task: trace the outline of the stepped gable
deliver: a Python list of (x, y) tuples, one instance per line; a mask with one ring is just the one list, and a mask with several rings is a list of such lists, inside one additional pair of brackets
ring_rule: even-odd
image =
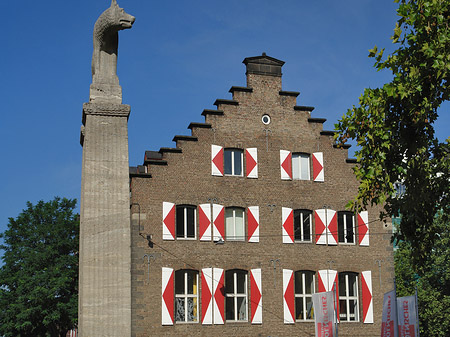
[[(188, 127), (191, 131), (191, 135), (174, 135), (173, 140), (176, 144), (174, 148), (166, 147), (161, 147), (159, 151), (145, 151), (143, 166), (130, 167), (130, 176), (137, 177), (152, 177), (151, 170), (156, 166), (160, 167), (170, 165), (172, 157), (183, 153), (183, 147), (186, 143), (195, 144), (199, 142), (199, 138), (209, 138), (211, 133), (215, 133), (220, 124), (220, 119), (226, 115), (239, 116), (240, 110), (248, 109), (248, 105), (251, 100), (249, 96), (261, 96), (267, 99), (269, 95), (274, 102), (292, 110), (298, 119), (302, 115), (305, 119), (306, 123), (316, 130), (317, 136), (330, 138), (334, 136), (334, 131), (323, 130), (323, 123), (327, 122), (325, 118), (311, 117), (311, 113), (315, 108), (311, 106), (297, 105), (297, 98), (301, 92), (281, 90), (282, 67), (285, 62), (262, 53), (262, 56), (248, 57), (242, 60), (246, 67), (247, 86), (233, 86), (228, 90), (232, 95), (232, 99), (216, 99), (213, 104), (217, 109), (204, 109), (201, 114), (204, 118), (204, 122), (191, 122)], [(332, 143), (332, 149), (347, 150), (351, 146), (347, 144), (341, 146)], [(346, 163), (355, 164), (356, 160), (352, 158), (347, 158)], [(204, 136), (205, 132), (209, 136)]]

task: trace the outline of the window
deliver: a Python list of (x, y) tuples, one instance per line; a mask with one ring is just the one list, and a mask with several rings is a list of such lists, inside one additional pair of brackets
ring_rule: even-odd
[(312, 211), (308, 210), (303, 210), (294, 210), (294, 240), (301, 242), (311, 242), (311, 217)]
[(176, 237), (179, 239), (195, 239), (196, 235), (196, 207), (188, 205), (180, 205), (176, 207)]
[(353, 213), (349, 212), (338, 212), (338, 239), (339, 243), (348, 243), (353, 244), (355, 243), (354, 226), (354, 218)]
[(228, 240), (241, 241), (245, 241), (244, 214), (244, 209), (235, 207), (228, 207), (225, 211), (225, 221), (226, 229), (225, 227), (226, 235), (226, 239)]
[(358, 277), (356, 273), (339, 273), (338, 280), (339, 278), (339, 315), (341, 321), (359, 321), (358, 312)]
[(247, 313), (247, 272), (242, 270), (230, 270), (226, 272), (225, 278), (226, 300), (226, 321), (247, 321), (248, 314)]
[(193, 270), (180, 270), (175, 272), (175, 322), (198, 322), (198, 272)]
[(225, 175), (229, 175), (242, 176), (243, 174), (243, 151), (239, 149), (225, 149), (224, 152), (224, 173)]
[(314, 287), (315, 283), (314, 278), (314, 272), (310, 271), (295, 271), (295, 310), (296, 320), (314, 320), (312, 306), (313, 308), (312, 295), (315, 291)]
[(302, 180), (310, 180), (310, 157), (308, 154), (298, 153), (293, 153), (292, 156), (292, 175), (293, 179)]

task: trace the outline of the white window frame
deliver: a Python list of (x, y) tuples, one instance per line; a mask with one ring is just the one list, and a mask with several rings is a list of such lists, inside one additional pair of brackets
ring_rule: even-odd
[[(297, 321), (314, 321), (314, 314), (311, 319), (307, 319), (306, 316), (307, 311), (306, 302), (306, 298), (310, 298), (312, 304), (312, 296), (315, 292), (315, 274), (313, 271), (305, 270), (300, 270), (295, 272), (297, 275), (297, 273), (301, 273), (302, 281), (302, 293), (296, 293), (295, 290), (296, 288), (294, 284), (294, 287), (295, 299), (299, 298), (303, 298), (303, 317), (301, 318), (297, 318), (297, 312), (295, 312), (296, 320)], [(306, 292), (306, 273), (311, 273), (312, 275), (312, 290), (311, 288), (312, 293), (311, 294), (307, 293)], [(294, 282), (296, 278), (294, 276)], [(296, 306), (295, 304), (295, 308), (296, 310)]]
[[(241, 149), (233, 148), (225, 148), (224, 151), (224, 175), (227, 176), (243, 176), (243, 152), (245, 152)], [(240, 169), (241, 173), (236, 175), (235, 170), (234, 162), (235, 160), (235, 154), (237, 153), (240, 155), (241, 159), (241, 165)], [(231, 152), (231, 174), (229, 173), (225, 173), (226, 163), (226, 152)]]
[[(303, 209), (295, 209), (294, 212), (294, 242), (302, 242), (311, 243), (312, 241), (312, 212), (311, 210)], [(300, 225), (299, 229), (301, 232), (301, 240), (295, 239), (295, 229), (296, 231), (295, 224), (295, 214), (300, 211)], [(304, 237), (304, 213), (305, 213), (308, 212), (309, 214), (309, 231), (310, 235), (309, 236), (309, 240), (305, 240)]]
[[(174, 317), (174, 321), (177, 323), (199, 323), (199, 301), (198, 297), (199, 289), (199, 275), (198, 271), (194, 270), (182, 269), (184, 270), (179, 270), (175, 272), (175, 275), (181, 272), (183, 273), (184, 283), (184, 290), (183, 294), (176, 294), (175, 290)], [(188, 308), (188, 298), (193, 298), (196, 303), (196, 311), (197, 313), (196, 320), (190, 321), (188, 319), (188, 314), (187, 316)], [(177, 298), (181, 298), (184, 299), (184, 303), (185, 321), (178, 321), (176, 318)], [(188, 273), (195, 275), (196, 280), (196, 294), (188, 294)], [(175, 287), (176, 282), (173, 286)]]
[[(227, 291), (227, 284), (225, 284), (226, 293), (225, 300), (225, 305), (227, 302), (227, 298), (233, 298), (234, 314), (234, 319), (232, 320), (226, 319), (227, 322), (248, 322), (248, 272), (243, 270), (229, 270), (224, 273), (233, 273), (233, 288), (234, 290), (232, 294)], [(238, 298), (245, 298), (245, 320), (239, 320), (238, 317)], [(237, 281), (237, 273), (241, 273), (245, 275), (245, 280), (244, 289), (245, 293), (237, 293), (238, 286)], [(225, 318), (226, 314), (227, 308), (225, 308)], [(227, 279), (227, 277), (224, 278)]]
[[(311, 180), (311, 166), (310, 161), (311, 163), (311, 158), (310, 154), (295, 152), (297, 153), (292, 153), (292, 179), (295, 180)], [(306, 171), (307, 173), (307, 177), (303, 177), (301, 176), (302, 170), (302, 159), (306, 159), (307, 165), (308, 166)], [(298, 160), (298, 168), (297, 170), (293, 167), (297, 166), (295, 164), (295, 160)], [(298, 172), (298, 176), (293, 173)]]
[[(339, 311), (340, 321), (345, 322), (359, 322), (359, 300), (358, 296), (359, 292), (358, 285), (358, 273), (344, 272), (346, 273), (339, 273), (338, 277), (343, 276), (345, 277), (345, 295), (339, 295)], [(349, 276), (355, 276), (355, 295), (350, 297), (349, 286), (350, 288), (349, 282)], [(350, 320), (350, 302), (353, 301), (356, 303), (355, 308), (355, 320)], [(346, 309), (345, 318), (343, 318), (343, 314), (340, 310), (340, 305), (341, 301), (346, 301)], [(341, 293), (341, 286), (338, 278), (339, 288), (339, 293)]]
[[(175, 236), (177, 240), (196, 240), (197, 230), (197, 222), (196, 224), (197, 216), (197, 207), (193, 205), (181, 204), (183, 205), (176, 205), (175, 208), (176, 214), (175, 219)], [(194, 230), (194, 237), (191, 237), (193, 238), (187, 236), (188, 230), (187, 232), (188, 226), (187, 211), (188, 207), (194, 210), (194, 224), (193, 222)], [(182, 207), (183, 209), (184, 233), (184, 236), (178, 236), (177, 230), (178, 226), (178, 208)]]
[[(246, 236), (245, 225), (245, 211), (243, 208), (237, 207), (226, 207), (225, 210), (225, 239), (228, 241), (245, 241)], [(242, 212), (242, 227), (243, 236), (241, 237), (237, 237), (235, 233), (236, 233), (236, 211)], [(233, 224), (233, 231), (232, 235), (230, 234), (228, 230), (227, 215), (227, 211), (230, 211), (228, 210), (232, 210), (233, 214), (232, 220)]]
[[(341, 244), (355, 245), (356, 243), (355, 237), (356, 233), (355, 222), (355, 215), (345, 211), (339, 211), (337, 217), (337, 222), (338, 234), (337, 232), (338, 239), (338, 243)], [(347, 237), (347, 229), (349, 228), (347, 222), (347, 218), (350, 214), (351, 216), (352, 221), (353, 237), (353, 242), (349, 242), (348, 238)], [(340, 226), (339, 222), (340, 214), (343, 214), (344, 237), (344, 241), (340, 241), (339, 234), (339, 230)]]

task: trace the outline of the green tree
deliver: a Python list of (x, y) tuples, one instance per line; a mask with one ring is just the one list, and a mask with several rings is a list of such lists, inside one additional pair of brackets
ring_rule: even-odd
[(420, 328), (422, 336), (434, 336), (438, 337), (450, 335), (450, 235), (449, 224), (444, 221), (444, 217), (441, 212), (436, 218), (434, 222), (436, 227), (440, 231), (434, 247), (430, 254), (427, 257), (426, 264), (431, 265), (428, 271), (420, 276), (415, 272), (415, 268), (411, 263), (411, 246), (407, 241), (400, 242), (398, 250), (395, 253), (395, 272), (397, 284), (397, 296), (406, 296), (413, 295), (416, 287), (418, 291), (419, 312), (420, 322)]
[(73, 213), (77, 200), (62, 199), (57, 197), (48, 202), (40, 201), (35, 205), (27, 201), (27, 208), (22, 211), (16, 219), (10, 217), (8, 227), (0, 236), (5, 242), (0, 248), (4, 250), (3, 265), (0, 269), (0, 335), (9, 336), (65, 336), (66, 332), (75, 326), (77, 321), (78, 253), (78, 236), (79, 224), (78, 215)]
[[(433, 126), (438, 117), (438, 110), (443, 102), (449, 100), (450, 94), (449, 84), (450, 78), (450, 0), (395, 0), (399, 3), (398, 18), (392, 39), (397, 49), (387, 57), (383, 57), (384, 49), (379, 50), (376, 46), (370, 51), (369, 56), (375, 59), (375, 67), (378, 71), (390, 70), (393, 76), (391, 81), (380, 88), (366, 89), (359, 99), (359, 105), (350, 108), (336, 126), (336, 141), (340, 146), (350, 139), (355, 139), (359, 147), (355, 153), (358, 163), (355, 169), (355, 173), (360, 182), (357, 197), (347, 206), (358, 210), (370, 204), (385, 204), (385, 210), (381, 217), (401, 213), (402, 219), (398, 236), (411, 244), (413, 263), (419, 267), (428, 268), (423, 262), (431, 251), (439, 235), (433, 219), (438, 210), (443, 210), (447, 220), (450, 213), (450, 155), (449, 138), (443, 143), (436, 139)], [(406, 186), (406, 193), (400, 198), (394, 197), (394, 185), (398, 181)]]

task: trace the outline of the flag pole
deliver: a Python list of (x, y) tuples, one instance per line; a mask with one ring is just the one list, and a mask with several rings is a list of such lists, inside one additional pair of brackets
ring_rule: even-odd
[(396, 285), (396, 279), (394, 276), (394, 292), (395, 310), (395, 321), (393, 322), (397, 322), (396, 326), (394, 328), (394, 334), (396, 337), (400, 336), (399, 332), (398, 319), (398, 313), (397, 302)]
[(337, 315), (337, 305), (339, 304), (336, 304), (336, 282), (334, 282), (333, 291), (333, 297), (335, 318), (336, 322), (335, 327), (335, 337), (338, 337), (338, 325), (339, 323)]
[(416, 312), (417, 328), (416, 333), (417, 337), (420, 337), (419, 320), (418, 303), (418, 298), (417, 285), (415, 288), (415, 306)]

